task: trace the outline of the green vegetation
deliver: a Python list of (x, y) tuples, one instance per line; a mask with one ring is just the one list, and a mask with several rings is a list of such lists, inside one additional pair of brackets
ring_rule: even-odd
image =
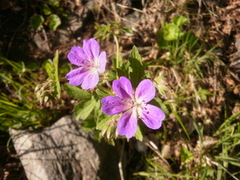
[(0, 76), (1, 78), (1, 83), (6, 89), (1, 91), (0, 102), (0, 112), (1, 116), (0, 129), (6, 131), (10, 128), (19, 129), (34, 128), (47, 127), (59, 117), (59, 112), (63, 109), (62, 104), (60, 97), (61, 93), (58, 70), (58, 52), (57, 51), (53, 60), (49, 59), (43, 63), (43, 66), (40, 71), (38, 66), (27, 68), (23, 62), (17, 63), (0, 56), (1, 70)]

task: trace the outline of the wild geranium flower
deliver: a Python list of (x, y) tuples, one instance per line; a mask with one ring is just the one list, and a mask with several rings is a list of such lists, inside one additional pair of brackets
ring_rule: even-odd
[(101, 100), (103, 113), (109, 115), (113, 115), (117, 114), (122, 113), (122, 114), (118, 122), (117, 127), (119, 135), (124, 135), (128, 138), (130, 138), (136, 133), (137, 129), (137, 122), (139, 118), (144, 122), (146, 126), (152, 129), (157, 129), (161, 127), (162, 121), (165, 117), (164, 112), (159, 108), (153, 105), (147, 104), (150, 101), (155, 97), (155, 89), (152, 83), (149, 79), (142, 80), (137, 87), (134, 93), (130, 80), (125, 77), (120, 77), (120, 80), (114, 80), (112, 86), (113, 90), (117, 96), (107, 96)]
[(69, 80), (69, 84), (76, 86), (82, 84), (82, 88), (84, 89), (88, 89), (93, 88), (98, 84), (99, 80), (99, 73), (103, 73), (105, 71), (106, 63), (106, 52), (104, 51), (100, 53), (100, 47), (98, 43), (95, 39), (91, 39), (87, 40), (83, 40), (83, 47), (75, 46), (72, 47), (71, 50), (68, 55), (68, 58), (71, 63), (77, 66), (79, 66), (79, 68), (70, 71), (65, 77)]

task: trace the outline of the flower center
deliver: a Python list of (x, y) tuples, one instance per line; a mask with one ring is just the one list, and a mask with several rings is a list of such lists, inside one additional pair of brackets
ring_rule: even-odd
[(91, 61), (93, 62), (91, 63), (87, 66), (88, 70), (91, 74), (93, 74), (97, 72), (99, 68), (99, 66), (95, 61)]
[(130, 99), (128, 99), (127, 98), (126, 103), (129, 109), (132, 109), (132, 111), (136, 112), (136, 113), (139, 118), (142, 113), (142, 111), (148, 109), (146, 108), (147, 104), (143, 101), (145, 100), (141, 101), (137, 100), (134, 98)]

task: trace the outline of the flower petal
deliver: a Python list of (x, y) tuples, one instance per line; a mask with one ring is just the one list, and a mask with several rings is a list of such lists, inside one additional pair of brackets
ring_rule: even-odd
[(102, 52), (101, 52), (98, 58), (99, 64), (98, 72), (101, 73), (103, 73), (105, 70), (107, 60), (106, 57), (106, 52), (104, 51)]
[(125, 77), (120, 77), (120, 79), (118, 80), (114, 80), (113, 83), (112, 87), (115, 93), (122, 99), (126, 99), (133, 98), (133, 91), (132, 86), (130, 80)]
[(118, 122), (117, 128), (118, 130), (119, 135), (124, 135), (128, 138), (130, 138), (136, 133), (137, 129), (137, 116), (135, 111), (128, 110), (130, 111), (126, 111), (121, 117)]
[(87, 72), (86, 70), (85, 72), (83, 68), (78, 68), (73, 70), (72, 70), (66, 75), (66, 79), (69, 80), (69, 84), (76, 86), (80, 85), (83, 81)]
[(95, 39), (92, 38), (88, 40), (84, 40), (83, 43), (83, 49), (88, 58), (88, 60), (91, 60), (89, 61), (93, 60), (93, 61), (97, 59), (99, 55), (99, 53), (100, 47), (98, 43)]
[(93, 88), (98, 84), (99, 80), (99, 76), (97, 72), (93, 73), (91, 71), (91, 74), (89, 70), (85, 75), (85, 76), (82, 83), (82, 89), (86, 89), (84, 90)]
[(71, 50), (68, 54), (68, 58), (71, 63), (78, 66), (81, 66), (87, 62), (87, 58), (82, 48), (77, 46), (73, 46), (71, 49)]
[(151, 80), (147, 79), (143, 80), (139, 83), (139, 84), (137, 88), (136, 87), (135, 96), (137, 101), (142, 102), (144, 101), (146, 103), (152, 100), (155, 96), (156, 90), (155, 92), (155, 87), (153, 85)]
[(121, 113), (127, 110), (127, 106), (124, 103), (119, 97), (113, 96), (106, 96), (108, 97), (104, 97), (101, 101), (102, 105), (102, 112), (108, 115), (113, 115)]
[(141, 120), (144, 122), (146, 126), (152, 129), (159, 129), (161, 127), (162, 123), (162, 121), (165, 117), (165, 115), (163, 111), (159, 108), (155, 106), (148, 104), (138, 112)]

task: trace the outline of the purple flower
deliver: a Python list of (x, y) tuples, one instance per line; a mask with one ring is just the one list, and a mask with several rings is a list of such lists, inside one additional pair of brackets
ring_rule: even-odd
[(155, 89), (152, 83), (148, 78), (140, 82), (134, 93), (131, 83), (126, 77), (120, 77), (119, 81), (114, 79), (112, 87), (117, 96), (107, 96), (101, 100), (103, 113), (109, 115), (113, 115), (123, 113), (118, 122), (117, 128), (119, 135), (124, 135), (128, 138), (130, 138), (136, 133), (137, 129), (137, 120), (140, 119), (144, 122), (146, 126), (152, 129), (157, 129), (161, 127), (162, 121), (165, 117), (164, 112), (159, 108), (155, 106), (146, 103), (152, 100), (155, 96)]
[(76, 86), (80, 85), (81, 83), (83, 89), (87, 89), (94, 88), (97, 84), (99, 80), (99, 73), (104, 73), (107, 60), (106, 62), (106, 52), (104, 51), (100, 53), (100, 48), (98, 42), (94, 39), (90, 39), (88, 40), (84, 40), (83, 42), (83, 46), (82, 48), (78, 46), (73, 46), (71, 50), (68, 55), (68, 58), (71, 63), (77, 66), (79, 66), (79, 68), (70, 71), (65, 77), (69, 80), (69, 84)]

